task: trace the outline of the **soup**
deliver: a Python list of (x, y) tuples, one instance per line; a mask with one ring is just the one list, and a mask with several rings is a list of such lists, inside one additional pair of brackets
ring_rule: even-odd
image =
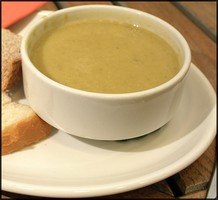
[(70, 23), (56, 29), (46, 32), (35, 44), (30, 54), (31, 61), (36, 67), (40, 71), (48, 77), (53, 80), (69, 87), (86, 91), (100, 93), (108, 93), (112, 94), (136, 92), (146, 90), (160, 85), (166, 82), (175, 76), (180, 69), (180, 65), (177, 53), (173, 49), (167, 42), (155, 34), (143, 28), (130, 24), (122, 23), (106, 20), (85, 20)]

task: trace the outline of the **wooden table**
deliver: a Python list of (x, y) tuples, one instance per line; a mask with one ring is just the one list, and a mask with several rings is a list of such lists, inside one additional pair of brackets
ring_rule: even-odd
[[(67, 2), (50, 2), (41, 8), (41, 10), (55, 10), (77, 5), (92, 4), (106, 4), (110, 5), (113, 4), (120, 6), (129, 7), (147, 12), (157, 16), (168, 22), (180, 31), (184, 36), (190, 45), (192, 53), (192, 61), (207, 77), (216, 91), (216, 17), (216, 2), (140, 2), (134, 1), (130, 2), (120, 1), (113, 2), (107, 1), (96, 2), (76, 1)], [(206, 196), (212, 173), (216, 161), (215, 150), (215, 139), (206, 152), (196, 161), (188, 167), (175, 175), (167, 179), (152, 185), (136, 190), (120, 194), (103, 197), (99, 197), (99, 199), (130, 199), (134, 198), (141, 199), (163, 198), (168, 199), (176, 197), (186, 199), (195, 198), (205, 198)], [(3, 191), (2, 194), (2, 198), (32, 198), (34, 197), (11, 193)], [(16, 25), (16, 24), (9, 28), (13, 31)]]

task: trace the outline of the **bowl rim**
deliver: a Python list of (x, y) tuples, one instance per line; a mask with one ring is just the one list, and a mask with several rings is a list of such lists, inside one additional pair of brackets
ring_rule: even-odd
[[(27, 67), (32, 71), (33, 75), (34, 74), (48, 84), (54, 88), (61, 90), (65, 92), (72, 93), (80, 96), (84, 96), (92, 98), (103, 99), (115, 99), (113, 100), (120, 99), (120, 100), (127, 99), (132, 99), (155, 95), (163, 92), (173, 87), (183, 80), (189, 69), (191, 62), (191, 53), (190, 48), (186, 40), (178, 30), (168, 23), (160, 18), (145, 12), (130, 8), (122, 7), (111, 5), (84, 5), (80, 6), (76, 6), (55, 11), (47, 16), (40, 19), (31, 26), (27, 31), (22, 40), (21, 45), (21, 52), (22, 62), (26, 62), (26, 65), (21, 65)], [(113, 94), (109, 93), (103, 93), (91, 92), (83, 90), (72, 88), (57, 82), (51, 79), (39, 71), (30, 60), (27, 49), (27, 42), (31, 36), (32, 32), (36, 29), (43, 23), (45, 19), (48, 20), (56, 16), (61, 15), (64, 13), (77, 11), (82, 10), (89, 10), (92, 9), (110, 9), (122, 11), (130, 12), (137, 15), (142, 15), (154, 21), (158, 22), (169, 31), (177, 37), (180, 44), (184, 51), (184, 61), (181, 68), (177, 74), (172, 78), (166, 82), (162, 84), (155, 87), (149, 89), (136, 92), (126, 93), (118, 93)]]

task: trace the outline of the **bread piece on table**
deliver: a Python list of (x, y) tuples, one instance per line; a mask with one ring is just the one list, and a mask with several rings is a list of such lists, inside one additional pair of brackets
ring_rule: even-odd
[(16, 83), (20, 80), (22, 76), (21, 63), (20, 47), (21, 43), (21, 37), (17, 35), (6, 29), (1, 29), (2, 31), (2, 91), (4, 91), (11, 88)]
[(8, 154), (22, 149), (23, 148), (39, 141), (47, 137), (51, 132), (51, 126), (38, 117), (34, 112), (29, 106), (12, 102), (11, 101), (7, 94), (3, 93), (2, 96), (2, 155)]

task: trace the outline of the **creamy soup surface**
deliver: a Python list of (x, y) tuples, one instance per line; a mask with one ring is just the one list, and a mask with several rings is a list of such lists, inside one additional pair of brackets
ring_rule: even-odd
[(36, 43), (30, 53), (31, 62), (44, 74), (55, 81), (62, 84), (73, 88), (91, 92), (116, 94), (121, 93), (137, 92), (155, 87), (166, 82), (178, 73), (180, 66), (178, 56), (169, 44), (157, 35), (143, 28), (135, 26), (131, 24), (121, 23), (113, 21), (101, 20), (89, 20), (85, 21), (80, 21), (71, 23), (45, 33)]

